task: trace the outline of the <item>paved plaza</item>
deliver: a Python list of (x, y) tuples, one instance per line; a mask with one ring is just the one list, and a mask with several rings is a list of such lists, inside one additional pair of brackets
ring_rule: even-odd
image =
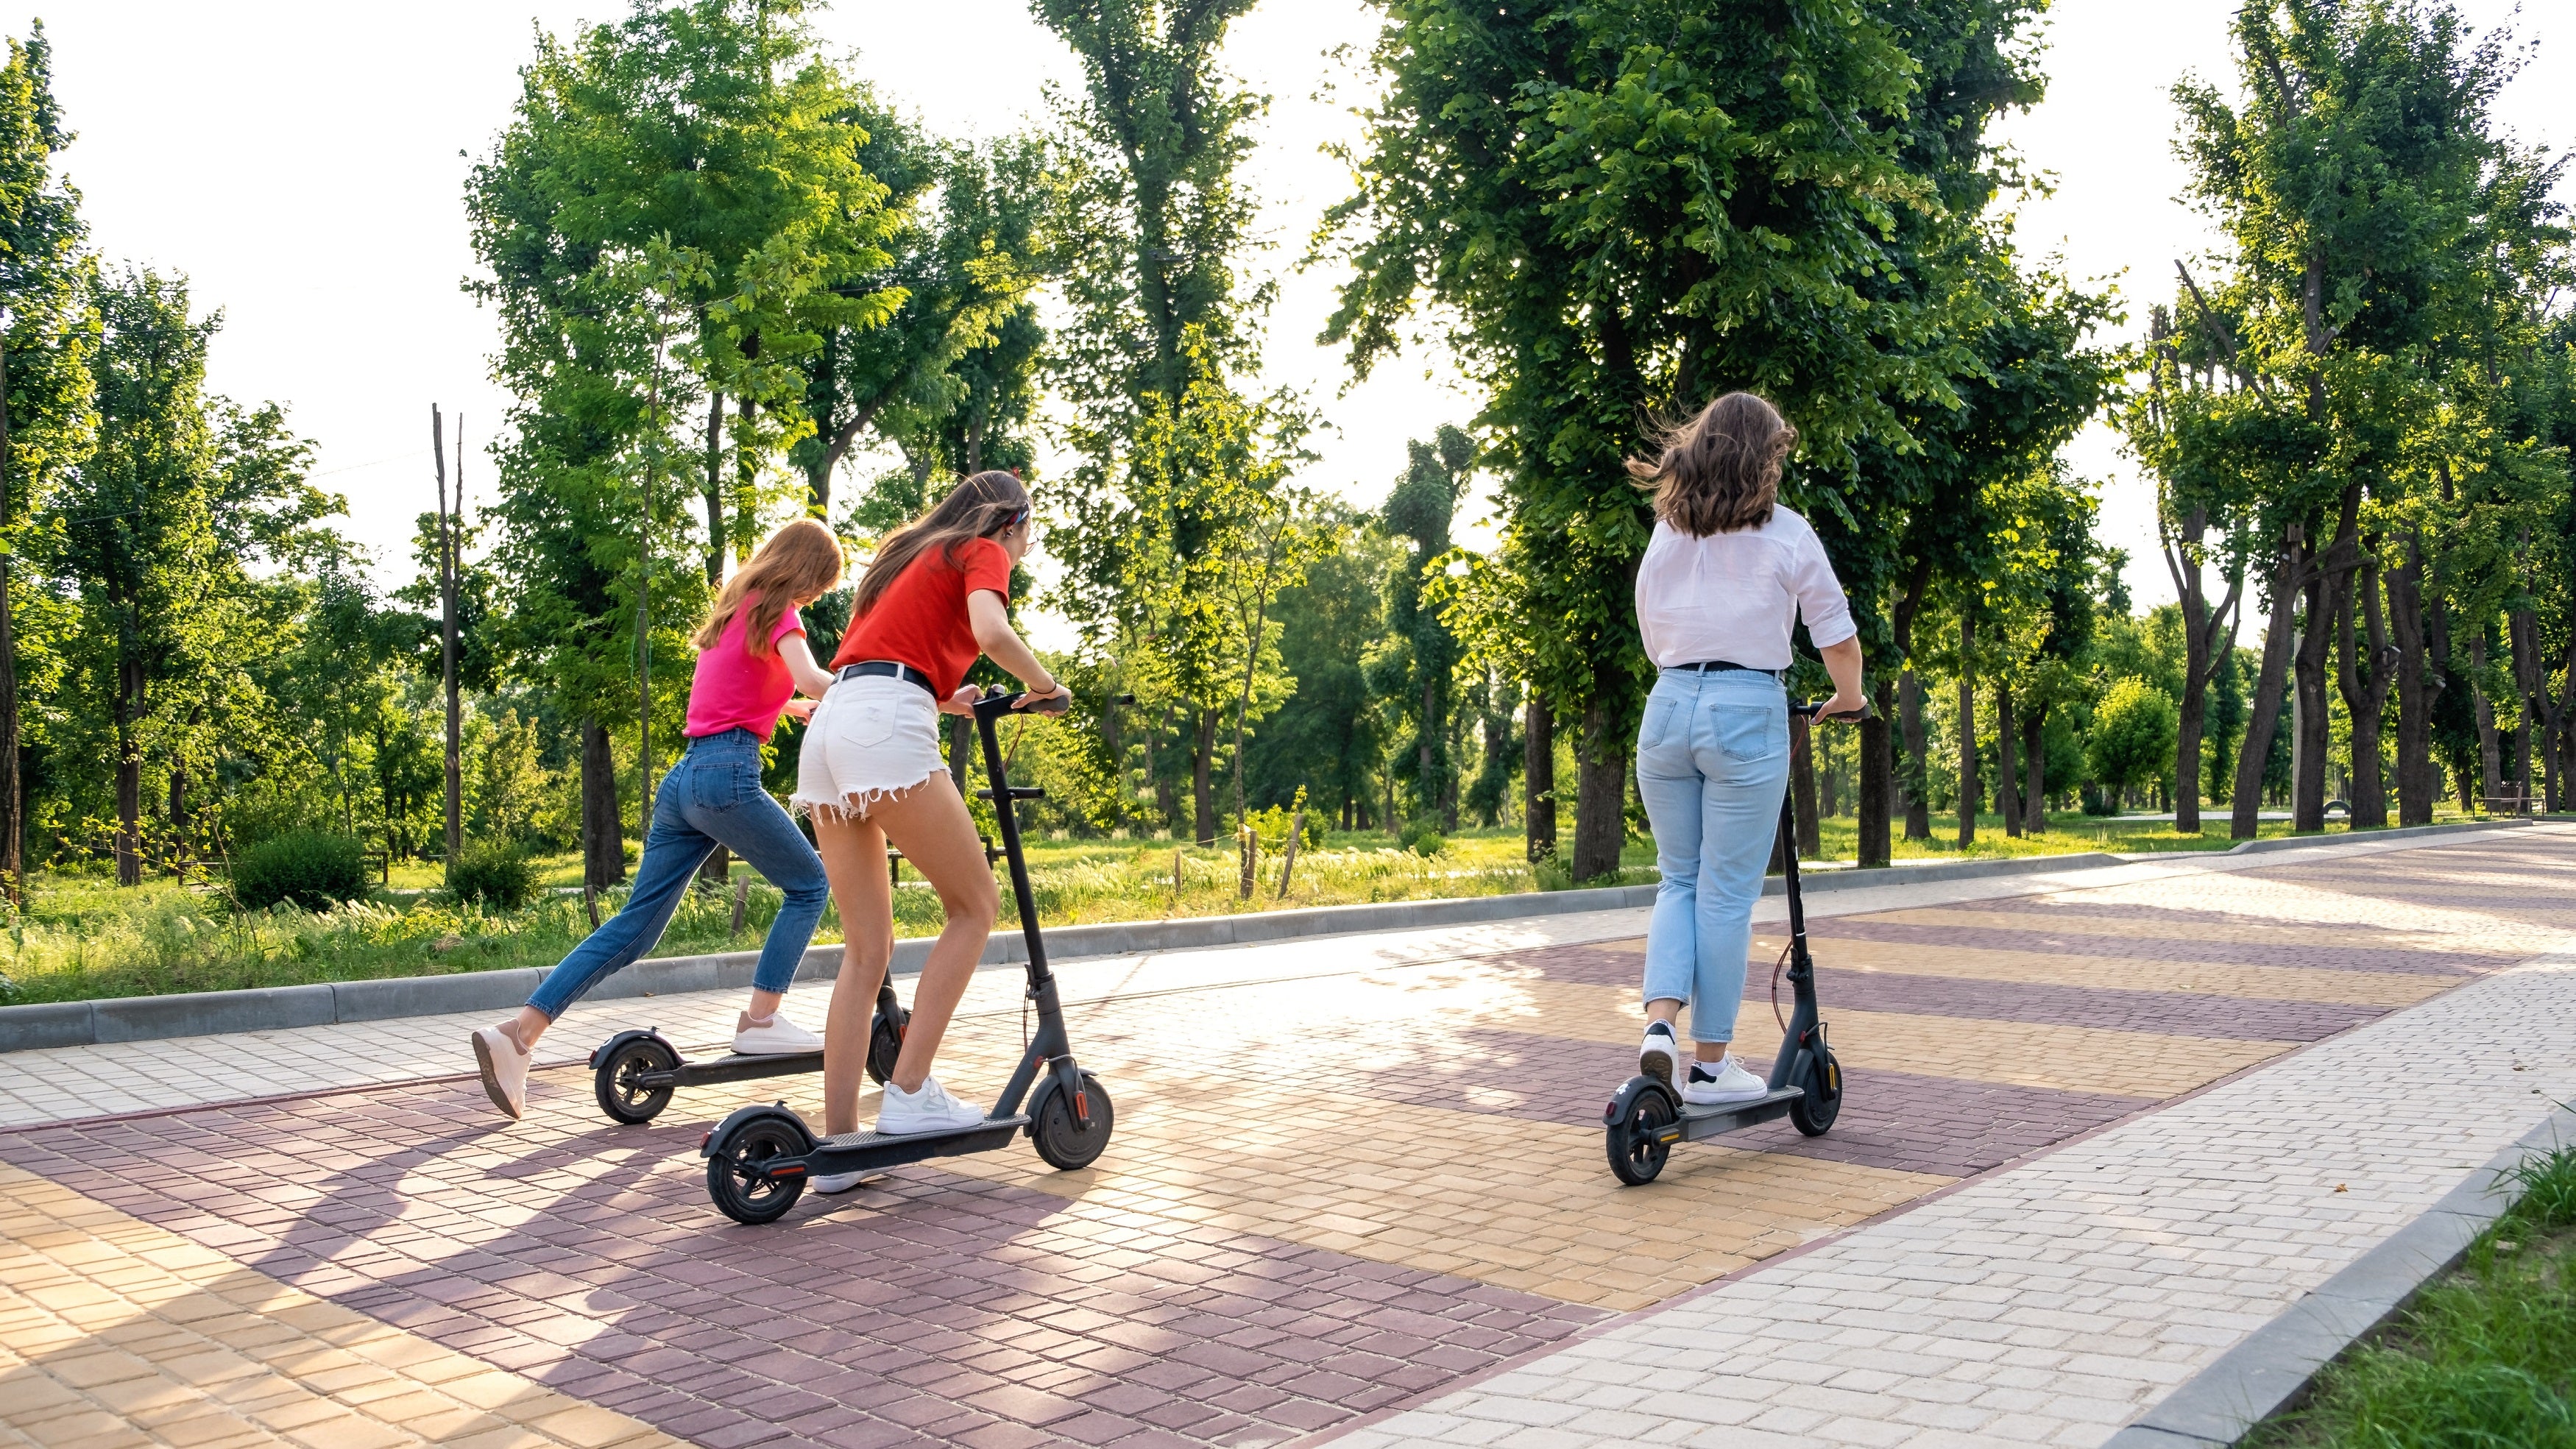
[[(1118, 1135), (1095, 1168), (1058, 1175), (1023, 1148), (902, 1169), (844, 1198), (809, 1194), (772, 1227), (730, 1225), (707, 1202), (699, 1138), (734, 1105), (777, 1096), (819, 1120), (817, 1079), (685, 1090), (652, 1127), (606, 1121), (578, 1058), (616, 1027), (655, 1024), (692, 1049), (724, 1034), (734, 993), (584, 1005), (548, 1038), (524, 1123), (492, 1114), (460, 1048), (471, 1016), (0, 1054), (0, 1440), (38, 1445), (569, 1446), (1224, 1445), (2092, 1445), (2449, 1190), (2576, 1086), (2576, 828), (2543, 827), (2004, 878), (1842, 889), (1811, 900), (1822, 1003), (1849, 1081), (1840, 1122), (1815, 1140), (1780, 1122), (1679, 1150), (1656, 1184), (1621, 1189), (1603, 1160), (1601, 1104), (1634, 1067), (1642, 910), (1078, 962), (1061, 967), (1075, 1049), (1115, 1094)], [(960, 1096), (990, 1095), (1022, 1043), (1019, 971), (980, 974), (940, 1070)], [(1767, 1060), (1781, 910), (1764, 901), (1740, 1035)], [(789, 1010), (818, 1024), (825, 992), (801, 987)]]

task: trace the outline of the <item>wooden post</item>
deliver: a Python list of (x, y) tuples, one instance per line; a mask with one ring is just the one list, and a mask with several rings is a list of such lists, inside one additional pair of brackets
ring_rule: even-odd
[(597, 902), (597, 891), (595, 886), (586, 881), (583, 889), (584, 903), (592, 929), (596, 931), (602, 923)]
[(1301, 802), (1295, 814), (1290, 835), (1285, 848), (1282, 873), (1275, 899), (1284, 899), (1288, 891), (1306, 819), (1306, 808)]
[(1239, 899), (1249, 899), (1254, 891), (1257, 863), (1257, 833), (1252, 825), (1247, 821), (1238, 825), (1239, 881)]
[(744, 927), (747, 911), (748, 877), (734, 881), (731, 927), (730, 934), (738, 937)]

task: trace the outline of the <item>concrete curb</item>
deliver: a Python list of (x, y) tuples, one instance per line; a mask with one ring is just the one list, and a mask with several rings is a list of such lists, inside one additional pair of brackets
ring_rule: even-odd
[[(543, 972), (520, 969), (0, 1008), (0, 1052), (516, 1008), (527, 999)], [(1641, 886), (1325, 907), (1232, 916), (1058, 927), (1047, 932), (1051, 956), (1058, 960), (1258, 943), (1315, 936), (1473, 924), (1508, 919), (1649, 906), (1657, 888)], [(2116, 855), (2088, 853), (1899, 865), (1891, 870), (1810, 869), (1804, 889), (1815, 892), (2102, 868), (2129, 863)], [(749, 987), (759, 953), (750, 951), (641, 960), (593, 989), (591, 998), (606, 999)], [(830, 980), (840, 968), (840, 946), (809, 948), (799, 967), (798, 980)], [(985, 965), (1017, 964), (1026, 958), (1023, 937), (1008, 929), (996, 933), (982, 958)], [(896, 942), (894, 973), (917, 974), (929, 951), (931, 937)], [(2247, 842), (2237, 850), (2346, 843), (2338, 836)], [(2479, 823), (2371, 833), (2370, 838), (2487, 827)], [(1765, 880), (1764, 895), (1782, 894), (1786, 882), (1776, 877)]]
[(2532, 1153), (2576, 1140), (2576, 1112), (2560, 1106), (2514, 1144), (2499, 1152), (2418, 1217), (2296, 1302), (2287, 1311), (2239, 1343), (2109, 1439), (2103, 1449), (2228, 1449), (2264, 1420), (2303, 1401), (2321, 1369), (2394, 1316), (2426, 1283), (2458, 1264), (2469, 1245), (2503, 1213), (2509, 1201), (2494, 1190), (2503, 1173)]

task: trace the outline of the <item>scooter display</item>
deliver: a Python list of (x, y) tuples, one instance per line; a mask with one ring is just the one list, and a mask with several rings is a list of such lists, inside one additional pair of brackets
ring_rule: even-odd
[[(1042, 796), (1039, 788), (1010, 786), (996, 731), (996, 720), (1018, 708), (1025, 697), (995, 688), (973, 705), (1001, 847), (1027, 947), (1027, 996), (1038, 1023), (1020, 1062), (986, 1119), (967, 1128), (890, 1137), (864, 1131), (826, 1137), (817, 1135), (800, 1115), (781, 1104), (744, 1106), (729, 1115), (702, 1140), (710, 1196), (719, 1211), (741, 1224), (767, 1224), (788, 1212), (812, 1176), (881, 1170), (895, 1165), (1002, 1148), (1025, 1133), (1042, 1159), (1060, 1171), (1087, 1167), (1105, 1150), (1115, 1123), (1113, 1101), (1096, 1076), (1080, 1069), (1072, 1053), (1033, 900), (1014, 802)], [(876, 1061), (891, 997), (880, 993), (878, 1035), (871, 1041), (871, 1074), (883, 1080)], [(709, 1073), (737, 1061), (799, 1062), (801, 1058), (727, 1059), (701, 1068)], [(652, 1091), (654, 1078), (638, 1073), (637, 1085)], [(744, 1077), (779, 1073), (736, 1069)], [(815, 1067), (780, 1067), (778, 1071), (811, 1070)]]
[[(1639, 1073), (1622, 1086), (1604, 1111), (1608, 1165), (1622, 1183), (1634, 1186), (1650, 1183), (1662, 1172), (1673, 1144), (1714, 1137), (1787, 1115), (1800, 1133), (1810, 1137), (1824, 1135), (1837, 1119), (1842, 1099), (1843, 1080), (1820, 1013), (1805, 929), (1796, 849), (1782, 851), (1790, 931), (1786, 977), (1793, 990), (1793, 1006), (1762, 1097), (1718, 1107), (1684, 1104), (1672, 1087), (1654, 1077)], [(1792, 802), (1784, 791), (1778, 840), (1796, 841)], [(1820, 703), (1790, 705), (1791, 713), (1812, 719), (1818, 716)]]

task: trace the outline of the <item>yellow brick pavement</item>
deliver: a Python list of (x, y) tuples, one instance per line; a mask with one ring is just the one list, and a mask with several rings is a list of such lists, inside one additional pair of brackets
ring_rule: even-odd
[(286, 1445), (302, 1449), (387, 1449), (432, 1444), (465, 1449), (675, 1449), (685, 1442), (282, 1284), (215, 1252), (6, 1164), (0, 1164), (0, 1442), (54, 1449), (108, 1449), (160, 1445), (191, 1449)]

